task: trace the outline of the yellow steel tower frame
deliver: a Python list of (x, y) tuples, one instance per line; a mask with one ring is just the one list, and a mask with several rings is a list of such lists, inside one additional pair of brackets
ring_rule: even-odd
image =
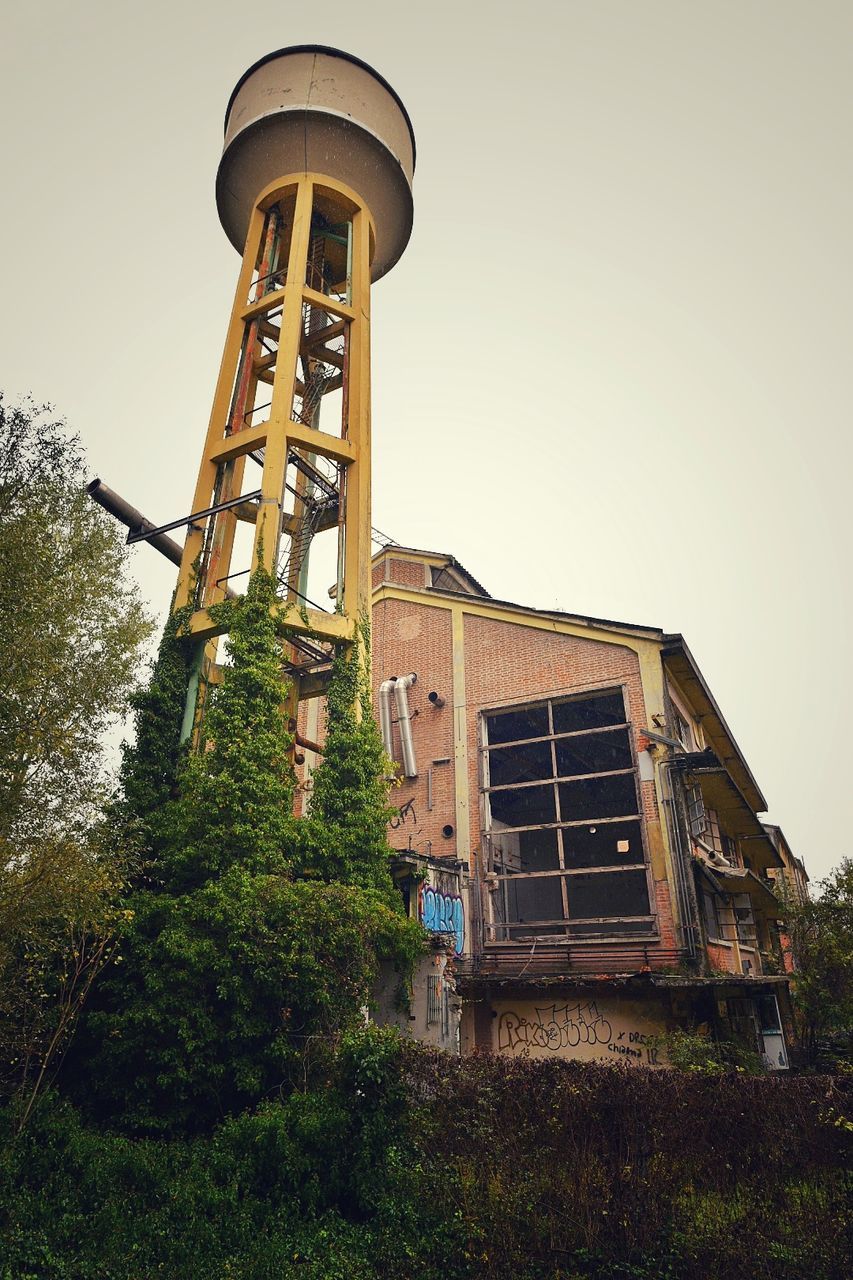
[[(357, 619), (369, 610), (370, 530), (370, 265), (375, 236), (370, 213), (354, 191), (327, 176), (305, 173), (284, 177), (261, 192), (250, 222), (210, 418), (178, 581), (175, 609), (192, 608), (187, 630), (199, 643), (208, 642), (226, 629), (209, 611), (228, 593), (237, 521), (248, 520), (256, 524), (250, 570), (261, 564), (279, 580), (282, 599), (274, 608), (282, 630), (334, 643), (352, 642)], [(327, 610), (306, 599), (299, 586), (313, 533), (338, 525), (338, 577), (335, 608)], [(324, 431), (316, 426), (321, 398), (328, 390), (340, 391), (339, 431)], [(246, 494), (244, 480), (248, 460), (261, 467), (259, 487)], [(319, 690), (308, 678), (295, 690), (296, 700)], [(311, 498), (319, 482), (322, 501)], [(291, 494), (292, 511), (286, 511), (286, 494)], [(270, 388), (268, 402), (256, 403)]]

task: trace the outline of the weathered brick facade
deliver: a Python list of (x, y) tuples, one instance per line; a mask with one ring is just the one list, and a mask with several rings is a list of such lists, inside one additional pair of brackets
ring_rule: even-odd
[[(742, 1011), (744, 993), (783, 992), (784, 984), (761, 976), (758, 946), (707, 942), (693, 879), (696, 865), (705, 865), (711, 881), (715, 867), (707, 860), (737, 847), (724, 839), (717, 812), (709, 808), (708, 843), (692, 840), (681, 781), (661, 766), (670, 764), (675, 702), (693, 727), (689, 749), (708, 752), (709, 742), (728, 751), (729, 786), (751, 787), (750, 803), (761, 796), (723, 721), (708, 716), (704, 703), (696, 711), (668, 667), (667, 645), (678, 640), (653, 629), (528, 610), (491, 599), (453, 557), (389, 548), (374, 559), (373, 674), (375, 695), (381, 683), (413, 672), (418, 680), (407, 690), (417, 777), (401, 778), (391, 795), (397, 814), (388, 833), (393, 847), (408, 857), (445, 860), (461, 868), (465, 918), (465, 952), (455, 965), (467, 1008), (462, 1023), (462, 1047), (549, 1052), (557, 1042), (572, 1056), (624, 1057), (631, 1061), (658, 1061), (655, 1050), (631, 1053), (625, 1047), (647, 1046), (651, 1027), (715, 1023), (728, 998)], [(640, 939), (617, 932), (589, 943), (520, 937), (495, 949), (482, 924), (488, 890), (483, 859), (483, 712), (621, 688), (637, 777), (653, 927)], [(559, 1025), (535, 1023), (545, 999), (561, 1009)], [(745, 893), (752, 892), (753, 873), (735, 866), (727, 877), (741, 876)], [(619, 1025), (613, 1040), (591, 1049), (596, 1037)], [(400, 760), (397, 718), (392, 704), (394, 756)], [(730, 898), (728, 919), (743, 935)], [(647, 985), (624, 992), (625, 978)], [(683, 667), (671, 662), (688, 689)], [(584, 1048), (572, 1051), (576, 1031)]]
[[(457, 930), (455, 969), (463, 1004), (461, 1048), (560, 1054), (660, 1065), (655, 1036), (676, 1025), (714, 1026), (722, 1037), (730, 1033), (726, 1009), (742, 1033), (746, 1008), (755, 1010), (756, 1039), (778, 1063), (785, 1053), (769, 1027), (763, 1042), (759, 1022), (767, 1019), (767, 993), (777, 999), (783, 1023), (789, 1015), (786, 984), (763, 969), (773, 912), (765, 868), (777, 857), (753, 810), (763, 799), (684, 643), (655, 629), (530, 610), (492, 599), (453, 557), (388, 547), (373, 564), (372, 669), (376, 706), (382, 682), (412, 674), (418, 678), (406, 691), (417, 776), (404, 778), (396, 703), (390, 694), (392, 754), (398, 763), (389, 842), (403, 859), (395, 874), (415, 915), (429, 902), (428, 928)], [(535, 707), (621, 689), (636, 781), (650, 911), (640, 933), (614, 919), (598, 938), (524, 930), (501, 941), (486, 925), (495, 886), (484, 856), (483, 714), (514, 707)], [(301, 704), (299, 733), (322, 743), (323, 715), (317, 704)], [(715, 898), (718, 936), (708, 935), (702, 892)], [(696, 798), (709, 776), (707, 810)], [(308, 751), (304, 773), (317, 761)], [(425, 881), (411, 870), (420, 864)]]

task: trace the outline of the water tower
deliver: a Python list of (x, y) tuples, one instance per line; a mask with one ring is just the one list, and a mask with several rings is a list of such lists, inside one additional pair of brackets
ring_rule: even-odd
[(295, 703), (322, 690), (331, 645), (351, 642), (360, 616), (369, 612), (371, 542), (370, 287), (398, 261), (412, 232), (415, 142), (408, 114), (392, 87), (368, 65), (339, 50), (314, 45), (285, 48), (254, 64), (237, 83), (226, 110), (224, 147), (215, 187), (222, 228), (243, 256), (180, 566), (175, 607), (192, 607), (188, 630), (197, 642), (196, 673), (184, 729), (192, 727), (199, 678), (212, 671), (217, 638), (226, 628), (209, 611), (230, 593), (242, 593), (253, 568), (262, 563), (280, 584), (276, 615), (287, 640)]

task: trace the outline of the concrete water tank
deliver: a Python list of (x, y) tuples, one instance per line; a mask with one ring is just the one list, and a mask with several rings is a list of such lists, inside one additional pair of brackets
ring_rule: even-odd
[(376, 246), (370, 274), (376, 281), (397, 262), (410, 238), (413, 219), (412, 182), (415, 164), (415, 139), (408, 113), (392, 87), (366, 63), (339, 50), (317, 45), (284, 48), (261, 59), (244, 74), (233, 91), (226, 111), (224, 147), (216, 182), (217, 207), (224, 230), (235, 248), (242, 254), (250, 216), (260, 193), (270, 184), (287, 175), (308, 172), (325, 175), (351, 187), (366, 204), (375, 224)]

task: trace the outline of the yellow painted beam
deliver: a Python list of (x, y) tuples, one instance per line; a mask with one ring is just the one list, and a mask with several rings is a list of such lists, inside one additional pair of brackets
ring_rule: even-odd
[(302, 289), (302, 298), (326, 313), (336, 315), (344, 319), (353, 320), (357, 317), (355, 309), (327, 295), (313, 289), (306, 285)]
[[(245, 249), (239, 275), (209, 420), (205, 447), (198, 475), (194, 496), (190, 510), (195, 511), (209, 507), (216, 479), (217, 467), (209, 458), (210, 450), (221, 437), (223, 425), (227, 420), (229, 406), (245, 330), (240, 314), (243, 300), (248, 294), (258, 255), (265, 219), (264, 213), (256, 207), (250, 221)], [(188, 529), (173, 607), (179, 609), (189, 604), (194, 588), (194, 565), (202, 550), (204, 531), (190, 526)]]
[(456, 846), (457, 857), (467, 863), (471, 857), (470, 838), (469, 771), (467, 725), (467, 703), (465, 685), (464, 614), (463, 607), (453, 607), (452, 612), (452, 669), (455, 801)]
[(266, 446), (271, 427), (270, 422), (265, 422), (253, 427), (248, 428), (223, 438), (219, 444), (214, 446), (208, 456), (210, 461), (217, 464), (254, 451)]
[[(294, 603), (283, 602), (273, 607), (272, 614), (280, 629), (311, 635), (337, 643), (349, 643), (354, 638), (355, 621), (341, 614), (333, 614), (314, 609), (302, 609)], [(185, 633), (195, 638), (206, 639), (227, 633), (227, 624), (212, 617), (210, 610), (196, 610), (190, 617)]]
[(244, 322), (259, 317), (283, 304), (286, 293), (286, 285), (285, 288), (272, 291), (263, 295), (258, 299), (250, 303), (241, 310), (240, 317)]
[(284, 428), (288, 443), (346, 464), (354, 463), (356, 456), (356, 450), (354, 444), (325, 432), (309, 428), (290, 419)]

